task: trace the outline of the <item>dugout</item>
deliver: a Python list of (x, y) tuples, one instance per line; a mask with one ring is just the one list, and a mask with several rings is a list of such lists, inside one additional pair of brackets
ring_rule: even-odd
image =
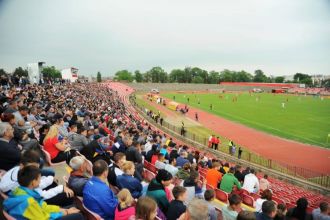
[(168, 103), (167, 107), (172, 110), (176, 111), (176, 110), (179, 105), (177, 102), (172, 101)]

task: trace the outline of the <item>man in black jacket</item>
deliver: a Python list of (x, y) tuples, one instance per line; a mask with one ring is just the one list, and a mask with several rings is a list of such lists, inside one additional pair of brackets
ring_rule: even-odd
[(0, 123), (0, 162), (0, 169), (6, 170), (7, 171), (15, 166), (19, 164), (21, 155), (20, 154), (20, 150), (18, 146), (15, 141), (12, 140), (14, 136), (14, 130), (12, 126), (8, 123), (6, 122), (2, 122), (4, 123)]

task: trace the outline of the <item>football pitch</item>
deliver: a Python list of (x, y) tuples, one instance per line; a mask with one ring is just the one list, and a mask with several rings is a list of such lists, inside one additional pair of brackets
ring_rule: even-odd
[[(175, 101), (183, 104), (187, 104), (194, 107), (225, 118), (274, 135), (301, 142), (324, 147), (330, 148), (330, 137), (327, 141), (328, 134), (330, 134), (330, 99), (311, 96), (278, 94), (258, 93), (192, 93), (166, 93), (160, 95), (173, 100), (175, 95)], [(212, 103), (212, 110), (209, 108)]]

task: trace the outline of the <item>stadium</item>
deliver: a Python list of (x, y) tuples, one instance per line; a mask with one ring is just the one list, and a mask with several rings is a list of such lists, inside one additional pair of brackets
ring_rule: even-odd
[(0, 219), (9, 220), (236, 220), (330, 220), (330, 82), (329, 67), (329, 3), (304, 0), (286, 2), (281, 0), (261, 1), (257, 0), (233, 2), (220, 0), (204, 2), (183, 0), (179, 1), (126, 1), (68, 1), (60, 0), (0, 1), (0, 131)]

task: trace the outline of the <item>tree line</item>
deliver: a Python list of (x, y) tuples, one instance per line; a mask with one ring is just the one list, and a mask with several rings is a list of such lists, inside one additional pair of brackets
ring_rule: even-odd
[[(291, 81), (285, 80), (284, 76), (268, 76), (261, 70), (255, 70), (253, 74), (243, 70), (239, 71), (235, 71), (226, 69), (220, 72), (216, 71), (209, 71), (196, 67), (187, 67), (183, 69), (174, 69), (168, 73), (160, 67), (154, 67), (149, 70), (143, 73), (137, 69), (134, 73), (127, 70), (121, 70), (115, 73), (114, 80), (133, 82), (133, 81), (138, 82), (166, 83), (198, 83), (213, 84), (217, 84), (221, 82), (252, 82), (275, 83), (300, 83), (305, 84), (308, 86), (313, 86), (313, 81), (311, 76), (307, 74), (301, 73), (296, 73)], [(321, 82), (322, 85), (325, 82)]]
[[(42, 73), (44, 78), (55, 79), (61, 79), (62, 77), (61, 71), (57, 69), (53, 66), (47, 66), (42, 68), (41, 73)], [(12, 73), (11, 75), (18, 78), (23, 77), (28, 77), (28, 70), (21, 67), (17, 67)], [(5, 76), (10, 75), (4, 69), (0, 69), (0, 76)]]

